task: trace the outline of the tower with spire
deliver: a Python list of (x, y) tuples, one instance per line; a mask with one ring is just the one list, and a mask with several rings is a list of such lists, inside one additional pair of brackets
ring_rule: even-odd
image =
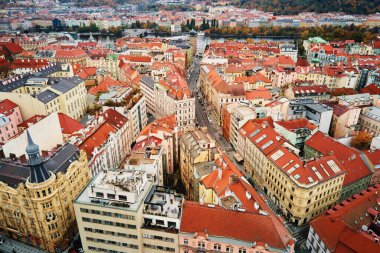
[(47, 170), (41, 157), (39, 153), (39, 146), (33, 142), (33, 141), (29, 132), (28, 130), (27, 133), (28, 144), (26, 148), (26, 152), (28, 156), (28, 164), (30, 168), (30, 173), (29, 182), (32, 183), (41, 183), (49, 179), (50, 178), (50, 174), (48, 170)]

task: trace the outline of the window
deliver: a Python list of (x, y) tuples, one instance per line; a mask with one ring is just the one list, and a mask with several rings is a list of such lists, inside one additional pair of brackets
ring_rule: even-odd
[(112, 216), (112, 213), (110, 212), (103, 212), (103, 215), (106, 216)]
[(201, 241), (199, 241), (198, 244), (198, 248), (203, 249), (205, 248), (205, 242)]
[(239, 253), (246, 253), (246, 249), (244, 248), (239, 248)]
[(226, 252), (229, 253), (233, 253), (233, 247), (231, 246), (226, 246)]
[(187, 245), (188, 245), (188, 239), (184, 239), (184, 244)]
[(104, 197), (104, 194), (100, 192), (96, 192), (96, 197), (102, 197), (100, 198)]
[(80, 211), (83, 213), (89, 213), (89, 210), (84, 208), (80, 208)]
[(127, 201), (125, 200), (127, 200), (127, 196), (123, 195), (119, 195), (119, 200)]
[(219, 244), (214, 244), (214, 250), (219, 251), (221, 251), (221, 245)]

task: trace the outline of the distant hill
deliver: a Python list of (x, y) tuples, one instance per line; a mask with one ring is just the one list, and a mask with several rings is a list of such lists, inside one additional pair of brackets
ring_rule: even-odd
[(380, 0), (235, 0), (235, 3), (239, 6), (247, 8), (256, 9), (264, 11), (273, 12), (276, 14), (284, 15), (291, 14), (297, 14), (301, 12), (316, 12), (320, 13), (329, 12), (344, 12), (350, 14), (372, 14), (380, 11)]

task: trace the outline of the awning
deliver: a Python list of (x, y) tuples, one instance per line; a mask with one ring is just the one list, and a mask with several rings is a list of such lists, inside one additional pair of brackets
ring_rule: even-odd
[(244, 160), (242, 156), (238, 153), (234, 153), (234, 158), (238, 161), (236, 162), (240, 162)]

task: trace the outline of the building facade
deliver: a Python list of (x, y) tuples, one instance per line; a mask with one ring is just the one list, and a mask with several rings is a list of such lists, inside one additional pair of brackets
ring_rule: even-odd
[(31, 136), (27, 132), (28, 142), (26, 149), (28, 157), (28, 165), (21, 163), (23, 165), (8, 162), (4, 160), (0, 162), (4, 168), (8, 167), (13, 173), (9, 174), (0, 172), (0, 192), (2, 197), (1, 202), (2, 207), (0, 210), (0, 231), (10, 237), (17, 240), (40, 247), (50, 252), (61, 252), (69, 246), (71, 241), (77, 232), (73, 201), (87, 184), (90, 179), (90, 175), (85, 154), (70, 144), (65, 145), (56, 151), (55, 155), (51, 155), (47, 160), (43, 160), (40, 154), (39, 147), (32, 141)]

